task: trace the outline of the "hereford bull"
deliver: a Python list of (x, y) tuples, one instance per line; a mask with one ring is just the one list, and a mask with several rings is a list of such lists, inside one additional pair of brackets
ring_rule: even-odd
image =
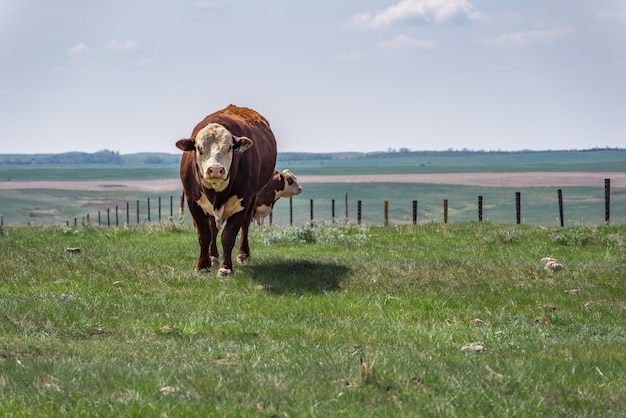
[(290, 197), (302, 193), (302, 187), (298, 184), (296, 176), (290, 170), (286, 169), (281, 172), (275, 170), (273, 176), (257, 195), (255, 209), (253, 217), (262, 227), (264, 218), (270, 214), (276, 201), (282, 197)]
[(190, 138), (177, 141), (176, 146), (183, 151), (180, 168), (180, 175), (188, 206), (197, 229), (200, 253), (195, 269), (199, 271), (206, 271), (210, 269), (212, 259), (216, 260), (220, 257), (214, 239), (219, 227), (224, 224), (221, 239), (223, 253), (218, 272), (218, 276), (226, 276), (232, 273), (232, 252), (238, 232), (242, 228), (242, 238), (239, 245), (237, 260), (243, 261), (251, 257), (247, 236), (247, 231), (254, 211), (256, 195), (270, 179), (274, 170), (276, 159), (276, 142), (267, 120), (257, 112), (251, 109), (231, 105), (206, 117), (196, 125)]

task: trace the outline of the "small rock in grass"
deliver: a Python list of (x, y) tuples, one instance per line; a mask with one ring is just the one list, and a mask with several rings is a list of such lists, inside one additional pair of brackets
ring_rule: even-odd
[(485, 352), (486, 350), (484, 346), (480, 343), (471, 343), (464, 345), (461, 349), (461, 351), (472, 352)]

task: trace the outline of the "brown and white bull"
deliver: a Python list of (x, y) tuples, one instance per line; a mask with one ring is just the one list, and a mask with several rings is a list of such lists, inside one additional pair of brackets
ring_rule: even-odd
[(275, 138), (266, 119), (254, 110), (231, 105), (206, 117), (196, 125), (190, 138), (177, 141), (175, 146), (184, 151), (181, 161), (180, 174), (188, 206), (197, 229), (200, 253), (195, 269), (199, 271), (206, 271), (210, 269), (212, 259), (217, 260), (220, 256), (215, 244), (219, 226), (223, 225), (221, 240), (223, 253), (218, 272), (219, 277), (232, 274), (232, 252), (238, 232), (242, 228), (242, 238), (239, 245), (237, 260), (246, 261), (250, 256), (247, 232), (255, 206), (256, 195), (270, 179), (274, 170), (276, 159), (276, 143)]
[(281, 172), (275, 170), (273, 176), (257, 195), (256, 201), (256, 205), (253, 217), (261, 227), (263, 224), (264, 218), (270, 214), (273, 209), (275, 202), (282, 197), (290, 197), (302, 193), (302, 188), (299, 184), (295, 175), (290, 170), (286, 169)]

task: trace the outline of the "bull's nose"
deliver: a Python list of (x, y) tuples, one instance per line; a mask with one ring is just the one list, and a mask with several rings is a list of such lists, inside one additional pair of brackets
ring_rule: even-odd
[(212, 166), (214, 167), (209, 167), (208, 172), (208, 177), (211, 178), (221, 178), (223, 177), (225, 172), (224, 167), (218, 166)]

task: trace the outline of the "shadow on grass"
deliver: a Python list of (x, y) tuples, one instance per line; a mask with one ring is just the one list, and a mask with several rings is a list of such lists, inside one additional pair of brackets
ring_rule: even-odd
[(315, 261), (303, 259), (287, 259), (267, 262), (250, 267), (248, 271), (252, 279), (260, 284), (266, 291), (277, 294), (292, 293), (316, 293), (339, 290), (341, 281), (352, 271), (349, 267), (340, 264)]

